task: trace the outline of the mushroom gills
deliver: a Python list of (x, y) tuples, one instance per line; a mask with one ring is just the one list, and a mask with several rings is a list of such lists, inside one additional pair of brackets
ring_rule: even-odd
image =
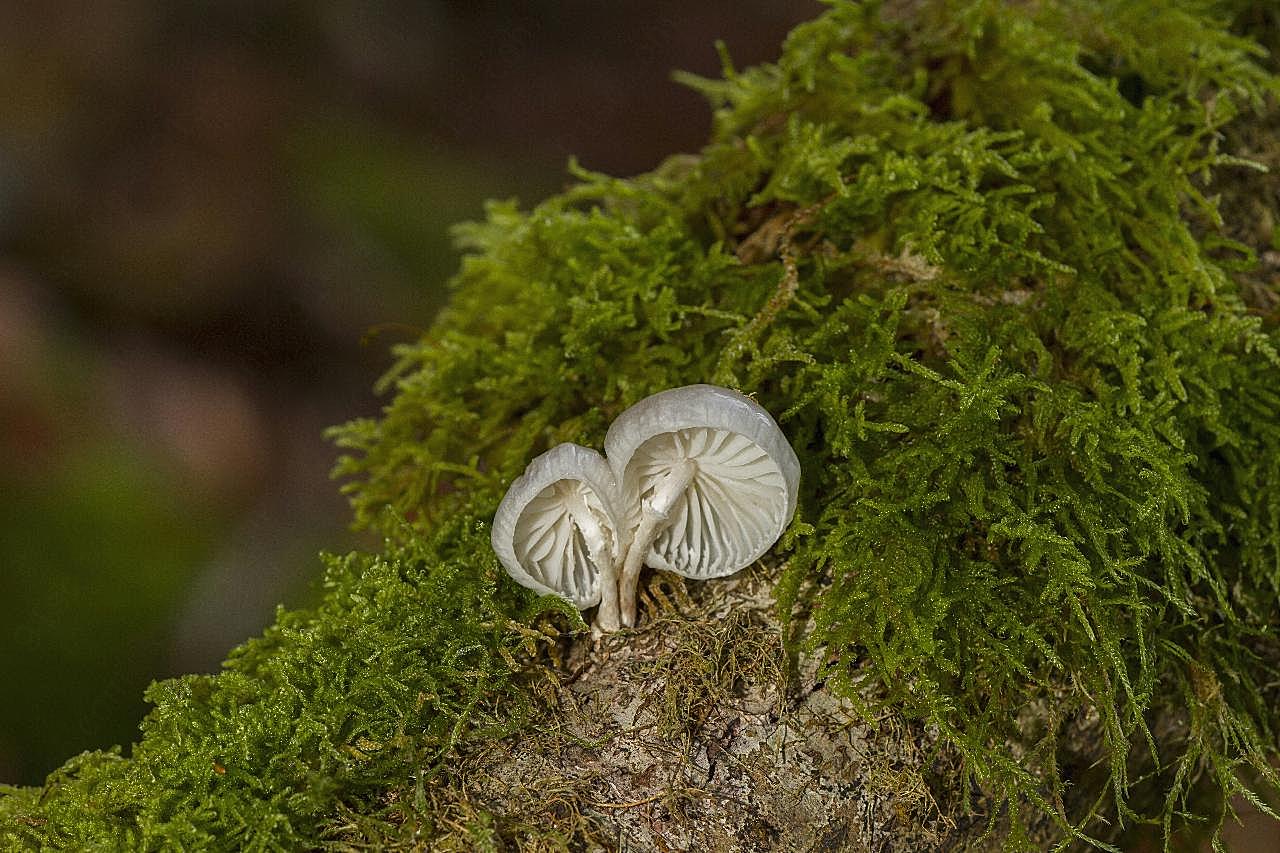
[(780, 468), (759, 445), (742, 435), (723, 429), (694, 427), (655, 436), (639, 446), (628, 470), (635, 472), (631, 485), (640, 495), (647, 511), (658, 493), (670, 488), (671, 475), (681, 463), (691, 465), (694, 472), (663, 513), (668, 523), (657, 532), (645, 556), (650, 565), (698, 580), (730, 574), (757, 557), (758, 552), (771, 545), (785, 525), (786, 487)]
[(727, 388), (701, 384), (660, 391), (628, 407), (612, 422), (605, 436), (605, 456), (577, 444), (563, 443), (534, 458), (509, 488), (495, 514), (490, 536), (496, 555), (513, 579), (540, 594), (560, 595), (583, 611), (599, 603), (594, 629), (598, 634), (635, 624), (637, 582), (645, 563), (695, 579), (723, 577), (744, 568), (768, 550), (789, 523), (796, 509), (799, 464), (796, 454), (770, 414), (751, 398)]
[(557, 595), (583, 611), (598, 604), (595, 627), (602, 632), (619, 628), (617, 571), (623, 541), (618, 534), (625, 533), (616, 477), (601, 453), (573, 443), (561, 443), (534, 458), (511, 484), (495, 512), (490, 539), (499, 561), (516, 582), (542, 595)]
[(565, 592), (574, 598), (590, 599), (596, 597), (590, 593), (611, 564), (612, 539), (603, 502), (589, 486), (578, 480), (562, 479), (544, 488), (524, 509), (516, 523), (515, 552), (520, 563), (530, 575), (547, 587)]

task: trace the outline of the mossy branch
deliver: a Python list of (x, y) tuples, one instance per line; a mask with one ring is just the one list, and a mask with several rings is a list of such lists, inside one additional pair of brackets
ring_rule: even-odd
[[(457, 234), (466, 253), (449, 308), (421, 341), (397, 348), (386, 415), (334, 431), (357, 520), (388, 533), (387, 554), (328, 559), (324, 603), (309, 613), (281, 613), (273, 629), (234, 652), (222, 674), (155, 684), (142, 740), (130, 755), (87, 753), (53, 775), (43, 789), (0, 794), (0, 837), (23, 845), (264, 848), (316, 844), (333, 814), (377, 814), (376, 826), (437, 826), (424, 785), (464, 743), (509, 733), (551, 695), (564, 632), (582, 629), (577, 616), (542, 613), (501, 572), (487, 546), (487, 522), (502, 490), (533, 455), (562, 440), (597, 445), (613, 415), (653, 391), (704, 380), (729, 381), (777, 413), (803, 464), (801, 508), (780, 548), (776, 591), (792, 653), (824, 654), (826, 688), (929, 727), (963, 764), (947, 784), (967, 798), (969, 779), (1007, 816), (1006, 846), (1030, 845), (1029, 823), (1049, 815), (1062, 838), (1102, 845), (1149, 821), (1174, 838), (1204, 822), (1214, 838), (1236, 793), (1266, 810), (1280, 751), (1280, 345), (1277, 276), (1263, 265), (1274, 239), (1240, 219), (1259, 210), (1274, 218), (1280, 193), (1254, 195), (1245, 168), (1280, 165), (1276, 146), (1247, 145), (1251, 127), (1275, 125), (1277, 83), (1258, 44), (1204, 4), (1176, 1), (839, 3), (791, 35), (778, 62), (696, 83), (716, 107), (715, 136), (704, 150), (627, 181), (577, 170), (579, 185), (525, 213), (503, 202)], [(532, 837), (538, 828), (468, 811), (473, 838)], [(1099, 737), (1096, 772), (1065, 747), (1085, 731)], [(1236, 12), (1275, 45), (1274, 19)]]

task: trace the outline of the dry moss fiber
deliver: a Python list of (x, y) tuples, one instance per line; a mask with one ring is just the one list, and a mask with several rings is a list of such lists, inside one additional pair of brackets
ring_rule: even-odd
[[(716, 111), (707, 147), (625, 181), (574, 169), (575, 186), (527, 211), (508, 201), (456, 233), (465, 254), (448, 310), (420, 341), (398, 348), (384, 416), (334, 430), (357, 521), (386, 532), (384, 552), (325, 558), (324, 601), (312, 610), (279, 613), (275, 626), (232, 652), (222, 672), (155, 683), (140, 741), (128, 749), (78, 755), (36, 789), (0, 789), (0, 841), (6, 848), (269, 850), (322, 846), (339, 813), (414, 829), (413, 844), (432, 842), (427, 781), (449, 779), (458, 746), (512, 735), (534, 711), (550, 633), (583, 629), (576, 614), (516, 587), (488, 548), (488, 522), (506, 486), (535, 454), (562, 440), (599, 446), (607, 423), (626, 406), (660, 389), (707, 380), (749, 392), (776, 415), (803, 463), (799, 515), (770, 558), (783, 566), (773, 596), (793, 648), (823, 649), (827, 688), (927, 729), (960, 758), (953, 778), (936, 780), (1014, 817), (1005, 845), (1026, 845), (1015, 824), (1029, 811), (1052, 820), (1068, 844), (1103, 843), (1123, 828), (1150, 822), (1175, 842), (1192, 831), (1214, 835), (1228, 797), (1239, 792), (1263, 806), (1276, 793), (1280, 699), (1280, 358), (1277, 207), (1275, 115), (1275, 7), (1227, 0), (907, 0), (836, 3), (788, 37), (777, 63), (694, 81)], [(1084, 721), (1099, 733), (1100, 767), (1063, 766), (1061, 737)]]

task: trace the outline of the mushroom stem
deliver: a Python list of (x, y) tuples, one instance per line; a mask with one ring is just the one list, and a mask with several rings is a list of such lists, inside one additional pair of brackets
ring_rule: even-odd
[(642, 566), (656, 539), (667, 526), (671, 510), (678, 498), (684, 494), (697, 472), (697, 462), (686, 459), (672, 468), (662, 482), (643, 503), (641, 521), (629, 547), (618, 582), (621, 623), (628, 627), (634, 626), (636, 617), (636, 599), (638, 580)]
[(580, 495), (574, 493), (566, 496), (566, 506), (573, 521), (581, 533), (592, 561), (600, 571), (601, 599), (596, 616), (595, 627), (596, 633), (617, 631), (620, 627), (616, 565), (611, 550), (609, 538)]

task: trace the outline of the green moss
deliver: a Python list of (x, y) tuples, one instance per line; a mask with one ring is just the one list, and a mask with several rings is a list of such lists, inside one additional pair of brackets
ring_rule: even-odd
[[(1029, 4), (933, 1), (834, 5), (823, 17), (794, 31), (778, 63), (696, 83), (717, 107), (714, 137), (703, 151), (626, 182), (578, 170), (579, 185), (527, 212), (494, 203), (486, 221), (457, 229), (466, 256), (449, 309), (422, 341), (399, 348), (386, 415), (336, 431), (357, 520), (385, 528), (388, 555), (330, 560), (325, 603), (314, 612), (282, 613), (276, 628), (234, 653), (223, 673), (156, 684), (143, 738), (130, 758), (88, 753), (53, 775), (44, 790), (0, 796), (0, 837), (76, 847), (187, 845), (260, 849), (316, 842), (325, 814), (379, 807), (419, 769), (435, 774), (460, 738), (493, 737), (520, 725), (538, 645), (529, 598), (501, 574), (488, 548), (486, 521), (506, 485), (537, 452), (565, 439), (597, 445), (616, 412), (655, 390), (707, 379), (744, 389), (778, 415), (803, 464), (801, 511), (780, 548), (779, 608), (800, 643), (827, 649), (829, 684), (867, 704), (883, 703), (934, 728), (965, 763), (957, 790), (972, 782), (1012, 814), (1051, 813), (1066, 836), (1097, 837), (1149, 820), (1176, 839), (1202, 821), (1218, 826), (1228, 794), (1275, 789), (1280, 711), (1280, 370), (1276, 277), (1258, 274), (1262, 244), (1216, 196), (1246, 197), (1249, 127), (1265, 126), (1276, 85), (1256, 44), (1231, 29), (1272, 24), (1270, 18), (1207, 3), (1058, 0)], [(1082, 719), (1100, 727), (1107, 762), (1094, 812), (1070, 813), (1061, 794), (1086, 771), (1057, 762), (1057, 740)]]
[(18, 791), (0, 801), (0, 839), (63, 849), (275, 849), (314, 842), (318, 823), (341, 803), (379, 794), (410, 768), (434, 774), (463, 735), (501, 736), (519, 723), (528, 703), (515, 687), (516, 653), (527, 659), (538, 633), (511, 621), (512, 615), (530, 623), (550, 602), (527, 603), (508, 585), (489, 548), (487, 534), (477, 517), (460, 514), (434, 534), (378, 555), (326, 559), (325, 601), (312, 612), (281, 612), (271, 630), (233, 652), (220, 675), (186, 677), (154, 684), (146, 696), (156, 707), (143, 723), (143, 737), (127, 760), (114, 753), (85, 753), (51, 775), (41, 791)]

